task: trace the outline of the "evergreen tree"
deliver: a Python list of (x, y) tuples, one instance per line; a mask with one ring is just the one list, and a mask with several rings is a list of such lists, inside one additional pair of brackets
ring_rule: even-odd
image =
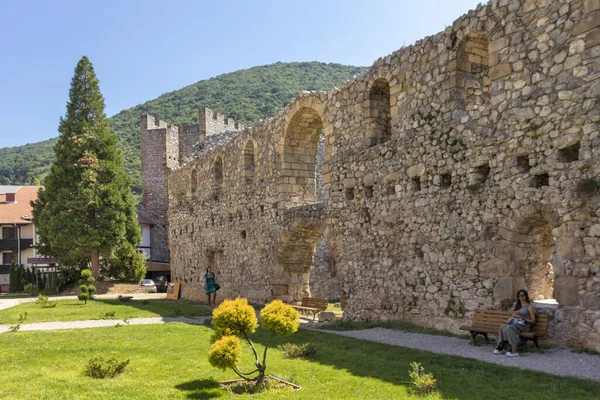
[[(117, 146), (117, 138), (110, 133), (108, 121), (104, 111), (105, 105), (93, 67), (85, 55), (78, 63), (71, 84), (66, 116), (60, 120), (59, 129), (60, 135), (54, 149), (56, 158), (49, 174), (44, 180), (45, 188), (39, 190), (37, 201), (32, 202), (34, 223), (39, 230), (40, 240), (39, 249), (43, 254), (58, 256), (63, 265), (80, 267), (90, 262), (94, 277), (99, 277), (99, 258), (114, 259), (115, 253), (134, 252), (141, 240), (141, 236), (134, 199), (130, 187), (132, 182), (123, 169), (121, 153)], [(136, 260), (137, 264), (122, 263), (131, 269), (120, 273), (128, 279), (137, 280), (145, 275), (145, 268), (139, 265), (140, 257), (128, 256)]]
[(17, 267), (14, 261), (10, 263), (9, 276), (9, 287), (11, 292), (17, 292), (19, 287), (18, 282), (18, 274)]

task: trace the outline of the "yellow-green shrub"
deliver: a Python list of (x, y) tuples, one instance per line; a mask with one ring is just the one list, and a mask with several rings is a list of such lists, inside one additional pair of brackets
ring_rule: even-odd
[(254, 308), (248, 304), (247, 299), (239, 297), (233, 300), (225, 300), (214, 310), (212, 318), (214, 327), (218, 335), (239, 335), (243, 333), (254, 333), (258, 326), (258, 322)]
[(261, 311), (262, 326), (267, 329), (271, 330), (280, 335), (288, 336), (297, 331), (300, 324), (299, 320), (300, 316), (299, 312), (289, 305), (285, 304), (280, 300), (274, 300), (263, 308)]
[(213, 367), (223, 370), (229, 368), (235, 368), (241, 360), (242, 348), (239, 338), (236, 336), (224, 336), (211, 345), (209, 352), (209, 362)]
[[(262, 362), (259, 358), (259, 354), (247, 335), (256, 331), (258, 322), (254, 308), (248, 304), (246, 299), (238, 297), (234, 300), (226, 300), (213, 311), (212, 322), (216, 332), (211, 339), (213, 343), (209, 351), (209, 361), (212, 366), (221, 369), (230, 368), (243, 379), (255, 381), (257, 386), (263, 382), (265, 375), (267, 350), (274, 334), (289, 335), (298, 330), (300, 314), (290, 306), (285, 304), (279, 300), (275, 300), (263, 308), (261, 315), (263, 327), (271, 331), (271, 337), (264, 349)], [(238, 368), (241, 358), (242, 347), (238, 336), (243, 336), (252, 349), (255, 359), (256, 370), (246, 373), (242, 372)]]

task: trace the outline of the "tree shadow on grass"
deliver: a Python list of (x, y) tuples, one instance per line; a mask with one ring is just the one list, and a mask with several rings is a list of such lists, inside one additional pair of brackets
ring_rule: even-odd
[[(315, 355), (303, 360), (329, 366), (335, 369), (344, 370), (355, 376), (373, 378), (399, 386), (406, 386), (410, 380), (408, 374), (411, 362), (415, 361), (421, 363), (428, 372), (432, 373), (444, 398), (465, 399), (477, 398), (486, 399), (522, 397), (522, 388), (526, 387), (540, 398), (558, 398), (561, 393), (570, 398), (593, 398), (600, 388), (600, 383), (573, 378), (565, 378), (537, 372), (516, 369), (455, 356), (442, 355), (419, 350), (349, 338), (302, 329), (290, 337), (276, 337), (270, 347), (270, 353), (281, 343), (293, 343), (298, 344), (312, 342), (317, 346)], [(266, 344), (268, 340), (268, 333), (260, 329), (252, 338), (255, 343)], [(268, 373), (277, 375), (282, 372), (270, 369)]]
[(202, 379), (198, 380), (195, 380), (183, 383), (175, 386), (176, 389), (187, 392), (187, 397), (191, 399), (208, 399), (221, 397), (225, 394), (219, 386), (215, 380), (209, 379)]

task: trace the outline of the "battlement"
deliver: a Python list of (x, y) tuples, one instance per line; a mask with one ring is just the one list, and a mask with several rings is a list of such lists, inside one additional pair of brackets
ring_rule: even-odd
[(172, 125), (164, 121), (156, 119), (157, 118), (147, 114), (140, 117), (140, 128), (141, 130), (164, 129), (162, 128), (171, 129)]
[(205, 107), (201, 107), (198, 112), (198, 118), (200, 123), (201, 129), (204, 133), (205, 137), (215, 135), (227, 130), (244, 130), (244, 125), (237, 123), (232, 119), (221, 115)]

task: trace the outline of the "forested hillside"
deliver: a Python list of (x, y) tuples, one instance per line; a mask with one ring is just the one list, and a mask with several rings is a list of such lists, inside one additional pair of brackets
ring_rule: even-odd
[[(341, 83), (351, 76), (363, 73), (367, 68), (312, 62), (305, 63), (279, 63), (242, 70), (208, 79), (169, 93), (163, 94), (158, 98), (122, 111), (110, 118), (111, 131), (118, 136), (124, 159), (125, 168), (134, 180), (133, 191), (141, 194), (141, 173), (139, 139), (139, 115), (149, 114), (176, 125), (197, 123), (197, 108), (205, 106), (248, 126), (256, 120), (273, 116), (302, 90), (328, 90)], [(0, 148), (0, 185), (12, 184), (34, 184), (37, 178), (42, 181), (54, 158), (53, 148), (56, 138), (42, 142), (9, 148)]]

